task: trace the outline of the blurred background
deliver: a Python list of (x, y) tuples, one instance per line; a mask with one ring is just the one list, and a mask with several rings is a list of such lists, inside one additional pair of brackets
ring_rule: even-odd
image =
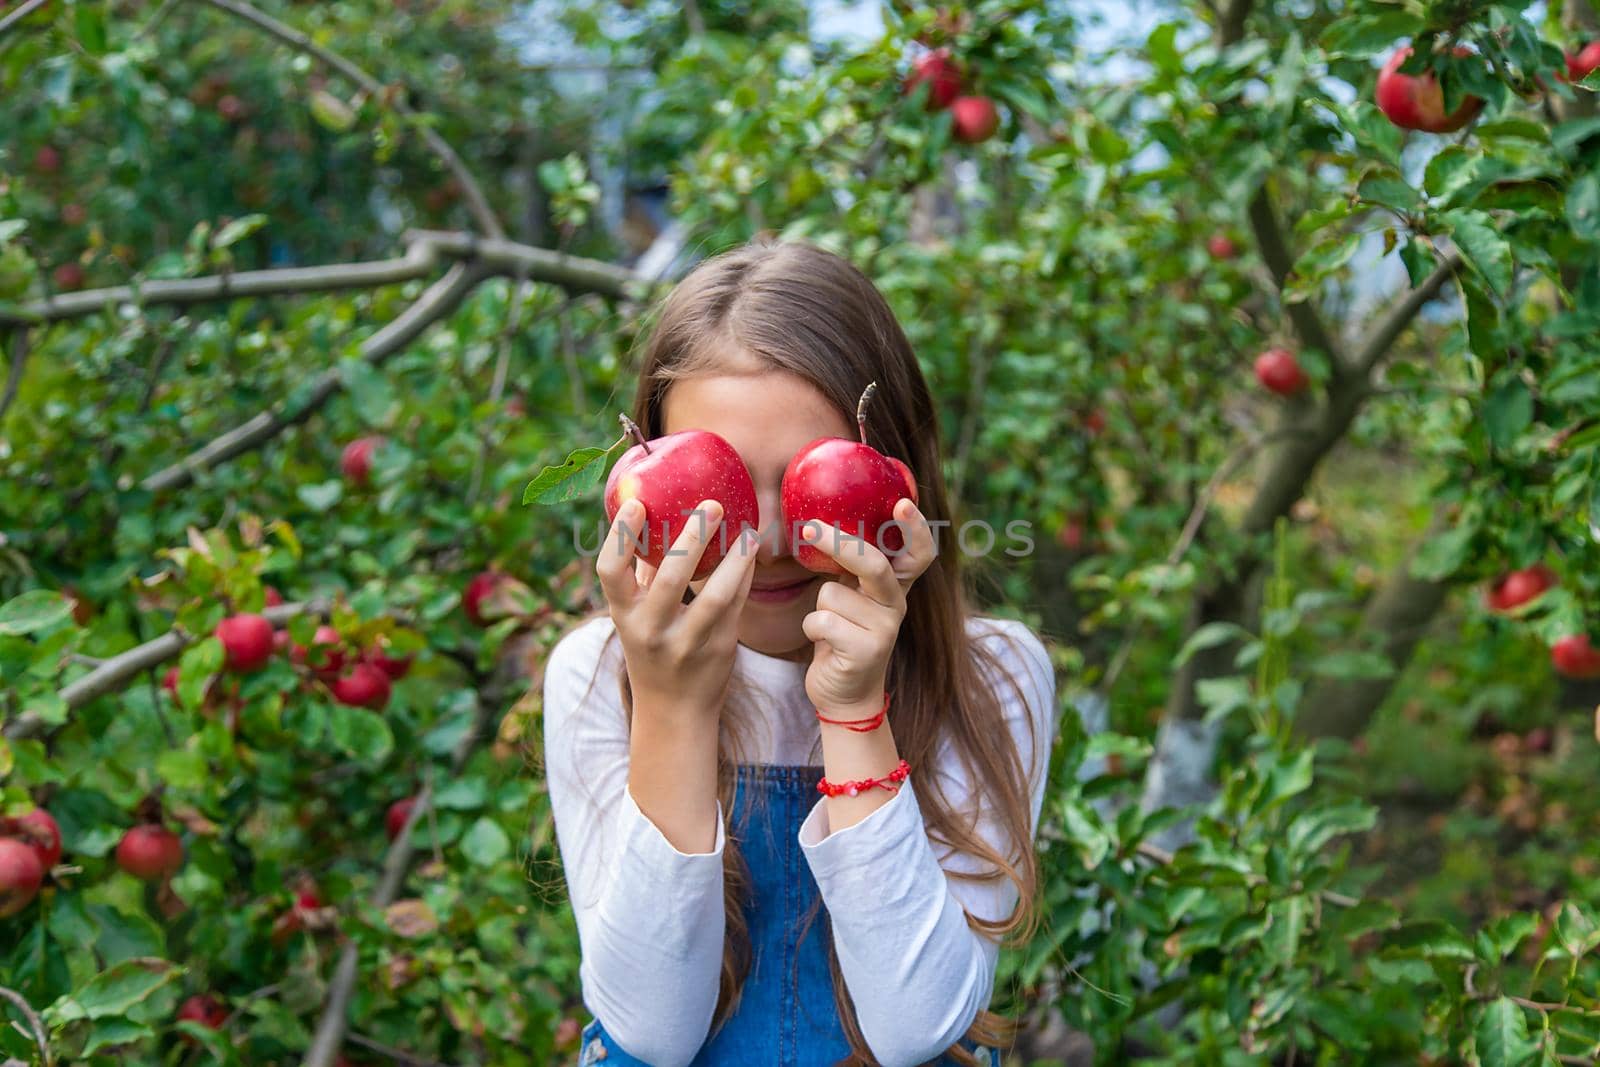
[[(1003, 953), (993, 1006), (1025, 1024), (1005, 1063), (1590, 1063), (1600, 1061), (1600, 792), (1595, 791), (1600, 583), (1600, 22), (1592, 5), (1448, 0), (883, 3), (10, 0), (0, 3), (0, 804), (2, 1050), (22, 1063), (575, 1063), (581, 1023), (577, 946), (538, 765), (540, 663), (565, 625), (601, 601), (571, 531), (603, 521), (597, 488), (548, 508), (524, 505), (524, 486), (576, 449), (612, 447), (653, 301), (697, 261), (764, 231), (823, 244), (867, 271), (899, 314), (939, 403), (945, 471), (963, 519), (1032, 523), (1033, 552), (972, 561), (978, 602), (1045, 635), (1059, 669), (1062, 725), (1040, 830), (1042, 932)], [(131, 829), (173, 834), (182, 859), (139, 859)], [(242, 638), (219, 623), (261, 612), (274, 627)]]

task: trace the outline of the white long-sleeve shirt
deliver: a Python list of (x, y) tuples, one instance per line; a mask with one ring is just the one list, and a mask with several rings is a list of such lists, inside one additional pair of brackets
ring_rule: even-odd
[[(639, 1059), (663, 1067), (688, 1064), (706, 1040), (716, 1005), (725, 933), (722, 856), (725, 818), (719, 801), (713, 851), (694, 855), (680, 852), (640, 810), (628, 788), (629, 736), (616, 682), (623, 655), (608, 616), (588, 621), (558, 642), (545, 664), (543, 713), (546, 775), (559, 846), (580, 937), (582, 1001), (616, 1041)], [(958, 1041), (990, 999), (998, 953), (996, 942), (969, 927), (962, 908), (979, 918), (1004, 921), (1017, 903), (1017, 888), (1005, 877), (988, 883), (948, 879), (945, 870), (979, 871), (984, 863), (928, 839), (915, 784), (937, 773), (946, 796), (962, 810), (980, 807), (978, 831), (1005, 855), (1005, 833), (988, 802), (976, 799), (963, 767), (945, 742), (935, 767), (913, 767), (910, 777), (884, 805), (854, 825), (832, 832), (821, 795), (799, 829), (800, 845), (830, 916), (840, 966), (868, 1046), (884, 1067), (925, 1063)], [(1025, 625), (1009, 620), (975, 617), (968, 620), (968, 634), (991, 645), (1026, 699), (1019, 703), (1011, 685), (996, 679), (996, 691), (1031, 785), (1031, 835), (1037, 827), (1056, 719), (1054, 672), (1044, 647)], [(808, 663), (770, 657), (740, 644), (733, 669), (765, 697), (747, 763), (821, 765), (820, 728), (803, 686)]]

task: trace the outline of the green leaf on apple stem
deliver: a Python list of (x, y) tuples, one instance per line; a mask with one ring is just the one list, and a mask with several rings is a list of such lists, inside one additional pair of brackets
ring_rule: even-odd
[(593, 490), (599, 484), (608, 464), (600, 462), (627, 438), (606, 449), (589, 447), (572, 450), (561, 465), (544, 467), (525, 489), (522, 501), (524, 505), (532, 503), (549, 505), (569, 502)]

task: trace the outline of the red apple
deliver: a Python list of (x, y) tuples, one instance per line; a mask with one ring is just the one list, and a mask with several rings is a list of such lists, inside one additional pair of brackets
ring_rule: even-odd
[(1563, 637), (1556, 641), (1551, 649), (1552, 664), (1558, 673), (1569, 678), (1585, 680), (1600, 678), (1600, 650), (1596, 650), (1591, 644), (1587, 634), (1577, 634)]
[[(211, 1030), (219, 1030), (228, 1019), (229, 1013), (225, 1005), (209, 994), (199, 994), (187, 998), (181, 1005), (176, 1016), (177, 1020), (192, 1022)], [(196, 1039), (187, 1034), (183, 1034), (181, 1039), (192, 1045), (198, 1044)]]
[(184, 853), (182, 842), (175, 833), (157, 824), (142, 824), (129, 829), (118, 844), (115, 855), (118, 865), (129, 874), (146, 881), (158, 881), (176, 872), (183, 865)]
[(162, 683), (163, 688), (171, 695), (174, 700), (178, 700), (178, 687), (180, 671), (177, 665), (171, 667), (165, 672)]
[(1229, 260), (1236, 257), (1239, 250), (1237, 244), (1225, 234), (1217, 233), (1210, 237), (1207, 244), (1209, 254), (1216, 260)]
[(243, 118), (247, 110), (245, 103), (237, 96), (232, 94), (223, 95), (216, 103), (216, 112), (227, 121), (234, 122)]
[(386, 812), (385, 819), (386, 834), (391, 841), (398, 837), (410, 817), (416, 801), (414, 797), (399, 800), (390, 805)]
[(491, 570), (480, 573), (470, 580), (462, 595), (462, 609), (473, 624), (482, 627), (490, 625), (492, 621), (485, 616), (482, 609), (483, 601), (489, 597), (501, 583), (509, 577), (501, 572)]
[(365, 660), (373, 665), (394, 681), (405, 677), (409, 671), (414, 660), (414, 656), (391, 657), (385, 654), (389, 646), (384, 642), (368, 648), (364, 655)]
[(43, 808), (36, 808), (25, 815), (12, 819), (7, 819), (4, 831), (5, 835), (22, 841), (34, 849), (43, 868), (47, 871), (56, 866), (62, 856), (62, 842), (59, 827), (55, 819)]
[(60, 291), (74, 291), (82, 288), (85, 283), (86, 277), (83, 267), (74, 261), (58, 265), (53, 272), (52, 277), (55, 288)]
[(711, 531), (692, 577), (700, 580), (711, 573), (747, 527), (758, 530), (759, 514), (753, 482), (739, 453), (721, 436), (705, 430), (683, 430), (646, 442), (637, 427), (623, 415), (622, 421), (638, 442), (625, 453), (610, 473), (603, 498), (608, 522), (614, 521), (623, 503), (638, 498), (646, 512), (637, 556), (659, 569), (680, 533), (697, 520), (691, 513), (702, 500), (713, 499), (721, 504), (724, 516), (716, 531)]
[(1255, 362), (1254, 369), (1258, 382), (1265, 388), (1279, 395), (1288, 396), (1299, 392), (1307, 386), (1309, 381), (1293, 353), (1284, 348), (1272, 348), (1262, 353)]
[(981, 96), (961, 96), (954, 100), (950, 106), (952, 121), (952, 134), (955, 140), (965, 143), (979, 143), (992, 137), (1000, 126), (1000, 117), (995, 104), (991, 99)]
[(929, 111), (936, 111), (949, 106), (961, 92), (962, 79), (960, 70), (951, 58), (948, 50), (940, 48), (918, 59), (904, 82), (904, 91), (908, 95), (925, 82), (930, 86), (925, 107)]
[(274, 941), (280, 944), (294, 933), (304, 928), (306, 924), (306, 913), (316, 911), (324, 907), (324, 903), (320, 897), (315, 886), (308, 881), (294, 895), (294, 900), (289, 910), (281, 914), (274, 922), (271, 933)]
[(242, 613), (223, 619), (214, 631), (224, 647), (227, 667), (235, 671), (248, 673), (259, 669), (266, 664), (274, 649), (273, 625), (262, 615), (250, 613)]
[(892, 511), (900, 498), (918, 499), (914, 476), (903, 462), (887, 457), (866, 443), (865, 410), (876, 390), (876, 382), (869, 385), (858, 403), (857, 416), (860, 441), (843, 438), (819, 438), (800, 449), (788, 464), (779, 487), (785, 534), (792, 540), (796, 562), (815, 573), (844, 574), (844, 569), (817, 546), (798, 539), (803, 525), (816, 519), (837, 527), (848, 536), (860, 537), (889, 554), (904, 548), (904, 533), (894, 519)]
[(1558, 583), (1556, 575), (1542, 563), (1531, 567), (1510, 572), (1499, 579), (1485, 593), (1485, 602), (1489, 610), (1497, 612), (1509, 612), (1536, 599)]
[(1057, 541), (1060, 546), (1070, 552), (1076, 552), (1082, 549), (1085, 541), (1085, 530), (1083, 524), (1076, 519), (1068, 519), (1057, 533)]
[(1589, 43), (1575, 53), (1567, 53), (1565, 57), (1567, 72), (1567, 81), (1575, 83), (1582, 81), (1590, 73), (1600, 67), (1600, 40)]
[(52, 146), (47, 144), (40, 147), (36, 152), (34, 159), (35, 169), (44, 174), (55, 174), (61, 169), (62, 159), (60, 152)]
[(80, 226), (87, 220), (87, 211), (82, 205), (72, 201), (61, 208), (61, 218), (63, 223), (70, 226)]
[(382, 710), (388, 703), (391, 693), (391, 684), (389, 676), (377, 667), (365, 662), (358, 662), (345, 674), (332, 683), (331, 689), (335, 699), (339, 702), (351, 706), (365, 707), (375, 710)]
[[(1477, 116), (1484, 106), (1483, 98), (1467, 96), (1452, 114), (1444, 113), (1442, 90), (1432, 70), (1414, 76), (1400, 73), (1399, 69), (1413, 53), (1409, 46), (1396, 51), (1389, 59), (1378, 76), (1376, 88), (1376, 103), (1382, 113), (1397, 127), (1436, 133), (1449, 133), (1460, 129)], [(1459, 57), (1474, 54), (1466, 48), (1457, 46), (1453, 53)]]
[(1091, 436), (1098, 436), (1106, 428), (1106, 417), (1104, 411), (1099, 409), (1093, 409), (1085, 416), (1083, 425), (1086, 432)]
[(263, 588), (265, 606), (268, 607), (280, 606), (285, 602), (281, 592), (271, 585), (265, 585)]
[(372, 455), (385, 439), (380, 436), (367, 436), (352, 441), (344, 448), (341, 458), (341, 468), (346, 479), (359, 486), (365, 486), (369, 480)]
[(290, 650), (291, 660), (297, 664), (308, 664), (319, 677), (336, 677), (347, 663), (343, 640), (335, 628), (327, 624), (322, 624), (315, 630), (310, 648), (292, 643)]
[(16, 914), (28, 906), (37, 894), (42, 884), (46, 869), (34, 847), (25, 842), (9, 838), (0, 838), (0, 917), (8, 917)]

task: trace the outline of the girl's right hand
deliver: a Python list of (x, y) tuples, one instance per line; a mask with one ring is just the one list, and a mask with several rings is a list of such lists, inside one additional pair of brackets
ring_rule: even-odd
[(707, 544), (717, 535), (724, 511), (715, 499), (701, 502), (657, 570), (637, 558), (645, 515), (644, 505), (632, 499), (620, 507), (597, 560), (596, 571), (621, 643), (635, 706), (679, 708), (685, 716), (719, 718), (735, 656), (739, 620), (752, 582), (758, 539), (755, 531), (743, 530), (690, 604), (683, 604), (684, 593)]

